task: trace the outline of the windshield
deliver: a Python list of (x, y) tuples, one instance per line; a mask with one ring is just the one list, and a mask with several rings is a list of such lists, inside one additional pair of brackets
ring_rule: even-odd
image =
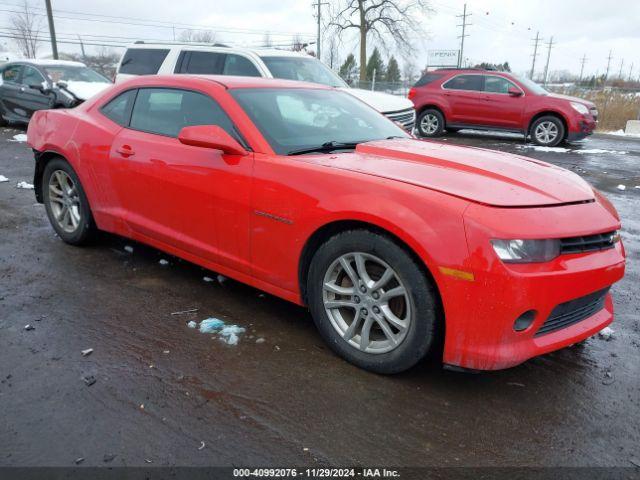
[(333, 87), (347, 87), (346, 83), (330, 69), (321, 62), (315, 58), (293, 57), (260, 57), (270, 71), (274, 78), (302, 81), (321, 84)]
[(70, 82), (74, 81), (79, 82), (104, 83), (111, 83), (109, 80), (96, 72), (86, 67), (79, 67), (73, 66), (60, 65), (56, 66), (51, 66), (43, 67), (52, 82), (56, 82), (61, 81)]
[(276, 153), (283, 155), (289, 155), (297, 152), (327, 149), (327, 144), (351, 144), (348, 148), (354, 148), (352, 144), (393, 137), (410, 138), (406, 132), (378, 112), (347, 93), (333, 90), (313, 89), (236, 89), (229, 91), (249, 116)]
[(541, 86), (530, 79), (526, 77), (522, 77), (518, 75), (513, 75), (525, 88), (538, 95), (548, 95), (548, 91), (547, 91)]

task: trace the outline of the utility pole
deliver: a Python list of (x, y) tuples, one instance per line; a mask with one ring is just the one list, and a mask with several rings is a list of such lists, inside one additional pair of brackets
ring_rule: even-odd
[(328, 2), (321, 2), (321, 0), (316, 0), (316, 2), (312, 5), (317, 7), (317, 29), (316, 52), (316, 56), (320, 61), (321, 55), (321, 7), (324, 5), (328, 5)]
[(579, 85), (582, 81), (584, 69), (584, 67), (587, 59), (585, 54), (582, 58), (581, 61), (581, 69), (580, 71), (579, 82), (578, 81)]
[(51, 0), (45, 0), (48, 20), (48, 23), (50, 34), (52, 50), (53, 59), (58, 59), (58, 54), (56, 37), (53, 17), (51, 4)]
[(458, 27), (462, 27), (462, 35), (457, 38), (461, 38), (461, 44), (459, 53), (458, 64), (458, 68), (462, 67), (463, 56), (464, 48), (464, 38), (470, 35), (466, 35), (466, 27), (472, 25), (467, 23), (467, 17), (471, 16), (471, 13), (467, 14), (467, 5), (465, 2), (462, 15), (457, 15), (455, 16), (462, 19), (462, 24), (457, 25)]
[(632, 78), (632, 74), (634, 65), (634, 63), (632, 62), (629, 69), (628, 81), (631, 82)]
[(610, 66), (612, 58), (612, 50), (610, 50), (609, 55), (607, 58), (608, 61), (603, 83), (606, 83), (610, 69)]
[(530, 79), (533, 80), (534, 75), (535, 65), (538, 53), (537, 52), (540, 39), (539, 35), (539, 31), (536, 32), (536, 38), (532, 40), (534, 40), (534, 51), (532, 57), (532, 64), (530, 74)]
[(544, 83), (546, 86), (548, 75), (548, 70), (550, 58), (551, 50), (554, 43), (553, 39), (553, 35), (547, 44), (548, 48), (548, 51), (546, 63), (544, 71), (543, 85)]
[(86, 54), (84, 44), (81, 36), (78, 33), (78, 39), (80, 44), (83, 61), (84, 62), (86, 62)]
[(623, 77), (623, 73), (624, 59), (621, 59), (620, 66), (619, 74), (619, 78), (622, 79)]

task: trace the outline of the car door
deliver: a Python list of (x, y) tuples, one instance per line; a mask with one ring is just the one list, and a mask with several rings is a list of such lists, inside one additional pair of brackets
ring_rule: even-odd
[(5, 67), (2, 73), (2, 82), (0, 85), (0, 100), (1, 114), (9, 120), (14, 121), (24, 120), (26, 112), (22, 111), (18, 105), (19, 97), (21, 90), (20, 78), (22, 73), (22, 65), (17, 64)]
[(449, 107), (449, 111), (446, 120), (448, 124), (481, 124), (483, 119), (482, 111), (484, 107), (483, 80), (483, 76), (479, 74), (461, 74), (454, 77), (442, 84), (443, 94)]
[[(522, 119), (525, 103), (525, 96), (523, 90), (506, 78), (498, 75), (485, 75), (483, 86), (485, 95), (484, 97), (485, 101), (482, 110), (482, 124), (489, 126), (494, 126), (499, 128), (514, 129), (520, 129), (522, 125)], [(520, 92), (520, 95), (516, 95), (510, 94), (510, 89), (514, 89)]]
[(44, 109), (53, 108), (55, 101), (55, 94), (50, 91), (51, 85), (49, 81), (45, 79), (41, 72), (32, 66), (28, 65), (24, 65), (20, 85), (20, 91), (17, 96), (17, 106), (26, 113), (25, 117), (30, 118), (35, 111)]
[(171, 88), (140, 88), (137, 94), (128, 127), (119, 132), (112, 145), (110, 157), (114, 188), (127, 223), (137, 236), (199, 257), (244, 272), (249, 272), (249, 205), (253, 155), (229, 155), (217, 150), (184, 145), (176, 138), (183, 127), (193, 125), (218, 125), (241, 141), (229, 117), (212, 97), (198, 92)]

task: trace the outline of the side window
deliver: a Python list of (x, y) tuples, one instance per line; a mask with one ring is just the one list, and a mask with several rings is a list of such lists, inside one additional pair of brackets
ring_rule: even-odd
[(2, 73), (2, 78), (3, 82), (8, 82), (17, 83), (21, 72), (22, 66), (18, 65), (13, 65), (15, 66), (10, 66), (6, 68)]
[(508, 90), (512, 87), (517, 88), (513, 83), (506, 79), (502, 77), (489, 75), (490, 76), (485, 76), (484, 83), (484, 89), (486, 92), (508, 94)]
[(181, 66), (180, 73), (199, 74), (221, 74), (224, 68), (225, 54), (216, 52), (194, 51), (187, 52)]
[(31, 85), (38, 85), (42, 84), (45, 80), (41, 73), (33, 67), (29, 66), (24, 66), (22, 80), (21, 78), (21, 83), (28, 86)]
[(169, 49), (151, 49), (133, 48), (127, 50), (122, 60), (118, 73), (140, 75), (150, 75), (157, 74), (159, 69), (169, 52)]
[(482, 91), (483, 89), (483, 75), (459, 75), (444, 83), (442, 88), (453, 90)]
[(128, 126), (131, 111), (136, 94), (136, 90), (129, 90), (117, 96), (101, 108), (101, 113), (116, 123), (122, 126)]
[(255, 77), (261, 77), (260, 73), (251, 61), (245, 57), (233, 54), (227, 54), (226, 57), (223, 73), (225, 75), (231, 75)]
[(139, 90), (132, 113), (130, 128), (166, 136), (177, 137), (181, 129), (186, 126), (205, 125), (217, 125), (221, 127), (231, 135), (237, 138), (231, 120), (216, 102), (208, 96), (193, 91), (162, 88), (144, 88)]

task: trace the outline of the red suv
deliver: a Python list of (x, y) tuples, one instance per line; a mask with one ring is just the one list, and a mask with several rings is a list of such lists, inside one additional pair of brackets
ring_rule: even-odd
[(563, 141), (575, 141), (590, 135), (596, 129), (598, 112), (594, 104), (583, 99), (550, 93), (533, 81), (506, 72), (472, 69), (439, 69), (425, 73), (409, 92), (409, 97), (415, 105), (417, 116), (416, 128), (419, 135), (425, 137), (440, 136), (444, 130), (455, 131), (465, 128), (518, 132), (531, 137), (532, 141), (543, 146), (554, 146)]

